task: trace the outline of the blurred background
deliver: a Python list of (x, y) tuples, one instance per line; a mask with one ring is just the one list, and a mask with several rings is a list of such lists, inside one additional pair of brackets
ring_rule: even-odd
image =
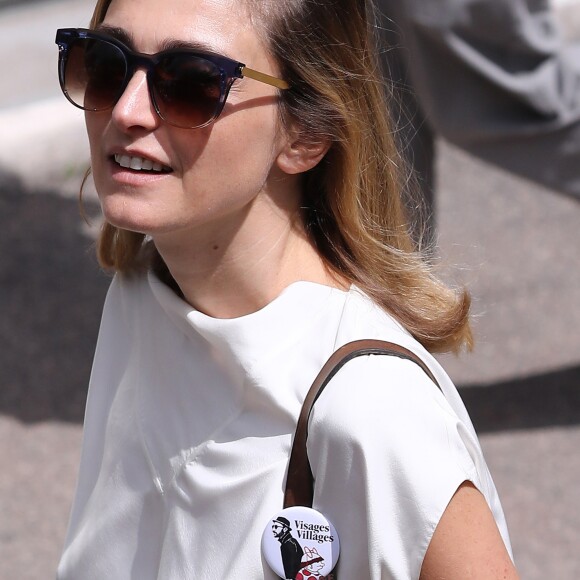
[[(81, 440), (84, 402), (102, 304), (110, 279), (100, 271), (93, 256), (94, 231), (98, 224), (98, 207), (89, 185), (84, 203), (93, 225), (86, 224), (79, 215), (78, 188), (89, 161), (82, 114), (64, 101), (57, 84), (54, 33), (57, 27), (88, 26), (93, 0), (0, 0), (0, 356), (0, 579), (38, 580), (53, 577), (64, 537), (75, 484)], [(523, 579), (580, 579), (580, 280), (580, 199), (554, 192), (481, 162), (440, 139), (437, 143), (437, 216), (441, 263), (459, 283), (467, 284), (473, 293), (477, 344), (473, 354), (441, 357), (463, 397), (477, 427), (508, 518), (516, 560)], [(567, 43), (580, 42), (580, 1), (552, 0)]]

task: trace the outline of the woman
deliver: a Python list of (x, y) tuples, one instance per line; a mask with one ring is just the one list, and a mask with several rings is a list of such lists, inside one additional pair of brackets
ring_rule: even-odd
[(411, 362), (389, 357), (361, 357), (345, 365), (316, 404), (310, 424), (308, 452), (316, 481), (314, 506), (331, 519), (341, 539), (340, 578), (515, 578), (503, 514), (471, 424), (454, 386), (427, 351), (457, 349), (470, 343), (467, 295), (454, 292), (435, 279), (413, 246), (401, 197), (400, 161), (392, 144), (364, 0), (166, 0), (161, 9), (155, 0), (100, 0), (89, 31), (59, 30), (61, 84), (69, 100), (86, 111), (93, 175), (106, 221), (99, 242), (100, 263), (117, 273), (107, 297), (90, 386), (78, 487), (59, 575), (60, 579), (274, 578), (259, 550), (262, 532), (280, 508), (292, 435), (305, 393), (324, 362), (340, 345), (358, 338), (378, 338), (399, 343), (419, 354), (436, 376), (443, 393)]

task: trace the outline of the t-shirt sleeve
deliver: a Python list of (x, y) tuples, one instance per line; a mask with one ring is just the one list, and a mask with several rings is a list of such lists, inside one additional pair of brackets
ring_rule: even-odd
[(310, 421), (308, 452), (315, 480), (314, 507), (326, 514), (336, 527), (341, 545), (339, 578), (400, 579), (415, 579), (419, 577), (422, 562), (433, 533), (447, 505), (462, 482), (469, 480), (480, 487), (476, 465), (479, 446), (454, 412), (439, 389), (415, 363), (392, 356), (372, 355), (353, 359), (341, 369), (326, 388), (314, 408)]

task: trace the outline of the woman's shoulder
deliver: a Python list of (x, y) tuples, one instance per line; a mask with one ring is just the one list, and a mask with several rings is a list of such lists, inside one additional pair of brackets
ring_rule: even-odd
[(322, 426), (325, 433), (342, 437), (376, 437), (387, 438), (396, 433), (400, 434), (412, 430), (417, 431), (429, 429), (430, 424), (441, 422), (455, 422), (460, 420), (439, 387), (416, 362), (386, 354), (374, 354), (356, 357), (345, 364), (332, 379), (320, 397), (313, 411), (311, 423), (313, 431)]
[(407, 331), (397, 319), (360, 290), (352, 286), (342, 312), (334, 343), (339, 346), (355, 341), (372, 339), (401, 347), (410, 353), (412, 358), (418, 358), (435, 378), (436, 384), (417, 363), (407, 359), (382, 354), (363, 357), (348, 362), (336, 377), (334, 382), (343, 384), (348, 392), (353, 389), (369, 400), (381, 401), (390, 400), (398, 406), (408, 403), (416, 405), (419, 410), (426, 404), (435, 404), (452, 413), (472, 429), (471, 421), (454, 384), (437, 359)]
[[(467, 479), (476, 479), (476, 465), (481, 461), (481, 451), (468, 416), (454, 386), (444, 372), (431, 362), (429, 366), (437, 375), (438, 384), (414, 361), (385, 354), (374, 354), (356, 357), (345, 364), (334, 376), (316, 402), (310, 420), (309, 452), (319, 457), (326, 455), (339, 462), (359, 461), (382, 470), (385, 465), (396, 466), (399, 473), (421, 473), (425, 476), (438, 465), (449, 473), (459, 473)], [(405, 342), (422, 355), (417, 345), (412, 345), (412, 339)]]
[(344, 334), (351, 333), (362, 335), (366, 338), (377, 338), (383, 336), (387, 333), (404, 341), (411, 339), (410, 334), (396, 318), (377, 303), (363, 291), (353, 284), (349, 290), (341, 317), (340, 332)]

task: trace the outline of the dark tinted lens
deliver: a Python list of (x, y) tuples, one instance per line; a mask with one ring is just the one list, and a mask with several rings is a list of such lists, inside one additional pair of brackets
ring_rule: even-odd
[(191, 128), (202, 126), (214, 118), (220, 110), (223, 83), (220, 69), (213, 63), (203, 58), (191, 55), (174, 53), (167, 55), (161, 59), (155, 67), (153, 73), (153, 83), (155, 99), (161, 116), (170, 123), (180, 127)]
[(100, 110), (112, 108), (122, 93), (127, 74), (127, 66), (125, 56), (119, 48), (105, 41), (96, 39), (77, 39), (70, 45), (64, 76), (64, 87), (70, 99), (77, 105), (86, 110)]

